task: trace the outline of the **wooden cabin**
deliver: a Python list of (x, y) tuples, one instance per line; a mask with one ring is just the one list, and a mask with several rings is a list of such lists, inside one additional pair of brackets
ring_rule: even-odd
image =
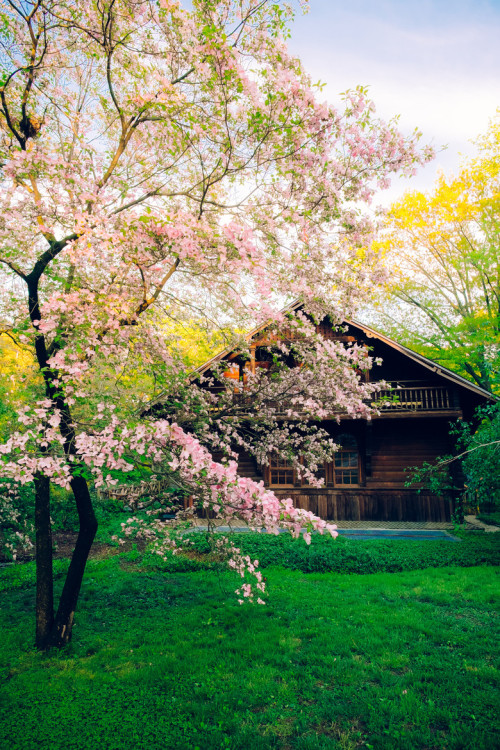
[[(396, 399), (379, 404), (379, 413), (370, 420), (350, 419), (341, 415), (339, 424), (335, 419), (322, 421), (322, 426), (341, 447), (333, 461), (320, 469), (326, 483), (320, 488), (314, 488), (300, 481), (291, 465), (279, 458), (270, 456), (268, 466), (259, 466), (251, 456), (241, 453), (239, 460), (239, 474), (261, 480), (279, 496), (292, 498), (295, 505), (328, 520), (373, 521), (447, 522), (451, 518), (453, 498), (434, 495), (405, 486), (408, 468), (434, 461), (437, 457), (454, 452), (454, 444), (449, 435), (450, 422), (460, 419), (471, 420), (477, 407), (496, 400), (491, 394), (449, 370), (357, 321), (344, 321), (341, 337), (347, 341), (355, 341), (370, 348), (371, 356), (382, 358), (382, 365), (374, 368), (370, 375), (391, 384)], [(208, 372), (215, 361), (228, 360), (227, 376), (240, 383), (244, 380), (244, 364), (239, 364), (236, 353), (227, 350), (200, 367), (198, 372)], [(262, 341), (262, 328), (249, 335), (252, 358), (259, 360), (259, 345)], [(317, 329), (325, 336), (336, 337), (340, 335), (329, 323), (323, 323)]]

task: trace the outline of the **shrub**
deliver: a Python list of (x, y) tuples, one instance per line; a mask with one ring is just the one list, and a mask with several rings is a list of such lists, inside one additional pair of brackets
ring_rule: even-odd
[[(316, 535), (309, 546), (301, 539), (296, 540), (285, 534), (277, 536), (247, 533), (238, 536), (237, 545), (241, 551), (259, 561), (260, 567), (278, 566), (307, 573), (318, 572), (329, 572), (367, 574), (381, 572), (399, 572), (433, 567), (437, 568), (449, 566), (468, 567), (479, 565), (498, 565), (500, 561), (500, 539), (495, 535), (464, 534), (461, 543), (442, 541), (351, 540), (339, 537), (335, 540)], [(164, 561), (153, 555), (147, 556), (147, 565), (171, 570), (198, 570), (202, 567), (219, 567), (218, 563), (210, 560), (210, 546), (204, 534), (193, 534), (193, 551), (198, 553), (198, 557), (170, 556)]]

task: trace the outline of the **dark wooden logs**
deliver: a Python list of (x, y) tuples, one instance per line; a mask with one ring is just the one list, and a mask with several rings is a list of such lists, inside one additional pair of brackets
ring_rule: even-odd
[(378, 521), (399, 522), (403, 521), (418, 522), (449, 522), (451, 518), (451, 501), (445, 498), (425, 493), (419, 493), (409, 490), (365, 490), (361, 489), (341, 490), (323, 488), (319, 490), (309, 490), (306, 495), (302, 489), (273, 490), (280, 497), (291, 497), (295, 506), (312, 512), (327, 520), (336, 521)]

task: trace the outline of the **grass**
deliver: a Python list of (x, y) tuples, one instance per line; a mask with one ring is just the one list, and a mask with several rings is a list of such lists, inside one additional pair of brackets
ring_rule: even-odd
[[(351, 574), (311, 573), (272, 567), (265, 571), (271, 596), (266, 607), (238, 607), (234, 596), (235, 580), (230, 574), (208, 571), (174, 572), (143, 564), (140, 557), (133, 553), (90, 562), (76, 618), (75, 641), (60, 653), (39, 654), (32, 648), (34, 595), (32, 563), (2, 570), (0, 670), (0, 746), (15, 750), (117, 750), (143, 748), (205, 750), (228, 748), (236, 750), (341, 748), (490, 750), (498, 745), (498, 727), (495, 723), (498, 678), (495, 661), (499, 572), (492, 566), (414, 570), (401, 573)], [(58, 559), (56, 575), (60, 586), (66, 562)]]

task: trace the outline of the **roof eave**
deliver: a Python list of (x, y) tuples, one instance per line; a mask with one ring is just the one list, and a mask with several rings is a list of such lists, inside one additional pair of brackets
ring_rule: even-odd
[[(414, 361), (431, 371), (462, 387), (466, 388), (476, 394), (493, 402), (498, 402), (500, 399), (493, 394), (467, 380), (461, 376), (404, 346), (366, 325), (355, 320), (344, 319), (343, 323), (362, 329), (369, 338), (376, 338), (402, 354), (409, 357)], [(214, 364), (220, 361), (233, 352), (235, 348), (227, 348), (193, 371), (193, 375), (197, 373), (202, 374)], [(268, 321), (255, 328), (244, 337), (247, 342), (251, 341), (256, 335), (270, 325), (272, 321)], [(298, 308), (303, 304), (300, 300), (296, 300), (281, 310), (282, 314)]]

